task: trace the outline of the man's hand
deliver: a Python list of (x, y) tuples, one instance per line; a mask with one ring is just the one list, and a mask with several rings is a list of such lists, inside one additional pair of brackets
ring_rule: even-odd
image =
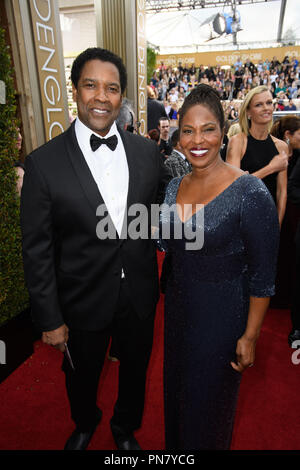
[(272, 173), (279, 172), (287, 169), (288, 163), (288, 156), (286, 152), (284, 151), (282, 151), (277, 155), (270, 161), (269, 166), (272, 171)]
[(65, 348), (64, 343), (67, 343), (68, 339), (68, 328), (65, 324), (60, 327), (56, 329), (51, 331), (43, 332), (42, 337), (42, 341), (47, 344), (51, 345), (63, 352), (64, 352)]

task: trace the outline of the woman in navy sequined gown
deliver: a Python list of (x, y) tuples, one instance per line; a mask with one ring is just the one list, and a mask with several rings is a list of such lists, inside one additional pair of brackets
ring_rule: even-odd
[[(269, 301), (269, 297), (274, 294), (274, 283), (279, 232), (279, 224), (275, 205), (265, 185), (258, 179), (224, 162), (219, 153), (223, 138), (224, 116), (218, 96), (210, 86), (200, 85), (186, 98), (180, 113), (180, 142), (186, 157), (193, 166), (192, 174), (174, 179), (169, 183), (161, 218), (161, 237), (163, 246), (172, 255), (172, 271), (167, 283), (165, 298), (165, 349), (164, 372), (166, 449), (200, 450), (205, 449), (229, 449), (238, 392), (242, 371), (253, 364), (255, 359), (255, 346)], [(194, 249), (191, 239), (191, 230), (197, 234)], [(204, 245), (200, 248), (202, 231), (204, 230)], [(196, 204), (205, 204), (202, 209)], [(177, 236), (182, 230), (184, 236)]]

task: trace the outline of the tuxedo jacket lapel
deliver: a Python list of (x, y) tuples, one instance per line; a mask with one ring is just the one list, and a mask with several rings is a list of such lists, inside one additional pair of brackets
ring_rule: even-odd
[[(66, 140), (65, 138), (67, 152), (79, 181), (82, 189), (86, 196), (94, 215), (96, 215), (96, 211), (99, 205), (105, 204), (104, 200), (92, 175), (84, 157), (78, 144), (75, 131), (75, 120), (66, 132)], [(127, 208), (138, 201), (138, 190), (141, 174), (137, 161), (136, 154), (137, 150), (130, 140), (130, 135), (127, 131), (123, 131), (118, 126), (118, 130), (122, 139), (126, 155), (129, 172), (129, 182), (127, 200)], [(126, 222), (126, 216), (123, 221)], [(113, 226), (112, 219), (111, 222)]]
[(128, 211), (131, 206), (139, 201), (139, 186), (141, 174), (140, 173), (138, 163), (138, 158), (136, 158), (137, 151), (137, 147), (131, 143), (131, 136), (128, 131), (124, 131), (118, 127), (118, 130), (122, 139), (126, 155), (128, 166), (129, 175), (129, 179), (127, 201), (121, 234), (121, 239), (128, 238), (128, 226), (131, 218), (128, 214)]
[[(77, 140), (75, 130), (75, 120), (66, 133), (66, 145), (68, 154), (83, 191), (85, 194), (95, 217), (96, 217), (97, 209), (100, 205), (105, 205), (105, 203), (97, 185), (90, 170), (79, 146)], [(109, 225), (114, 228), (116, 240), (118, 238), (118, 234), (108, 211), (106, 207), (105, 215), (106, 213), (109, 218)]]
[(131, 141), (131, 136), (128, 131), (124, 131), (118, 127), (118, 130), (122, 139), (126, 155), (128, 165), (129, 175), (129, 181), (127, 201), (127, 210), (133, 204), (139, 202), (139, 192), (141, 177), (141, 171), (140, 167), (138, 163), (136, 141), (134, 145)]
[(80, 183), (81, 187), (87, 198), (94, 214), (96, 214), (97, 207), (102, 204), (104, 204), (104, 201), (96, 183), (92, 175), (84, 157), (78, 144), (75, 132), (75, 120), (69, 128), (66, 133), (66, 144), (68, 155), (71, 161), (76, 174)]

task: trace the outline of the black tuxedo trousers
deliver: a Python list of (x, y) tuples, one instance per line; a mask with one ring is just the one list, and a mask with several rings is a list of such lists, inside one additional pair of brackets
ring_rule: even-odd
[(99, 378), (102, 370), (110, 337), (113, 336), (118, 346), (118, 357), (120, 361), (119, 372), (118, 398), (114, 409), (113, 422), (127, 432), (132, 432), (140, 427), (143, 414), (146, 378), (147, 368), (151, 353), (153, 338), (153, 331), (155, 312), (145, 318), (138, 317), (130, 301), (129, 286), (124, 278), (121, 283), (118, 301), (112, 323), (102, 330), (98, 331), (84, 331), (70, 330), (68, 345), (74, 368), (70, 364), (66, 356), (63, 362), (63, 369), (65, 373), (67, 390), (71, 411), (72, 418), (77, 428), (83, 431), (90, 429), (96, 422), (99, 405), (101, 408), (101, 397), (97, 407), (97, 399)]

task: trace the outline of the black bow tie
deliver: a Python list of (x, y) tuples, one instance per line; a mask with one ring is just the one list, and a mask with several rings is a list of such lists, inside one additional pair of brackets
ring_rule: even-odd
[(106, 144), (112, 151), (114, 151), (117, 145), (118, 141), (118, 139), (116, 135), (114, 135), (108, 138), (107, 139), (98, 137), (94, 134), (92, 134), (90, 138), (90, 143), (92, 151), (96, 151), (102, 144)]

